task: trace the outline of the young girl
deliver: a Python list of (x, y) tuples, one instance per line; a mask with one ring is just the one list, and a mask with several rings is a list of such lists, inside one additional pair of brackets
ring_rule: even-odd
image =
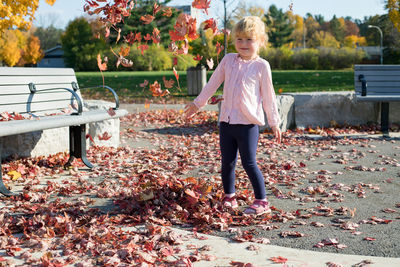
[(214, 94), (220, 85), (224, 82), (223, 93), (223, 99), (220, 112), (220, 146), (222, 161), (221, 173), (224, 192), (223, 205), (234, 209), (238, 207), (235, 197), (235, 167), (239, 150), (243, 167), (250, 179), (255, 195), (255, 199), (252, 205), (245, 209), (244, 213), (258, 215), (270, 212), (269, 204), (266, 198), (266, 194), (264, 178), (256, 163), (256, 153), (259, 135), (259, 125), (265, 125), (263, 110), (265, 110), (269, 124), (278, 142), (282, 141), (279, 126), (280, 122), (272, 80), (270, 66), (268, 62), (258, 56), (258, 50), (268, 42), (264, 24), (259, 17), (250, 16), (242, 19), (235, 26), (232, 33), (235, 47), (238, 53), (227, 54), (222, 60), (214, 72), (209, 81), (196, 99), (185, 107), (185, 114), (188, 119), (205, 105), (210, 97)]

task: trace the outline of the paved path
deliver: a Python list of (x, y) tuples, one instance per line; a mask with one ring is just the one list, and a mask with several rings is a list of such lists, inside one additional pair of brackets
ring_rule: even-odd
[[(213, 246), (212, 254), (217, 255), (221, 263), (211, 262), (207, 265), (203, 262), (198, 266), (223, 266), (228, 264), (230, 260), (255, 263), (259, 266), (268, 266), (273, 263), (266, 259), (275, 256), (287, 257), (289, 266), (325, 266), (325, 262), (336, 262), (348, 267), (370, 258), (375, 266), (400, 266), (400, 252), (397, 248), (397, 234), (400, 230), (400, 224), (398, 210), (392, 214), (381, 211), (385, 208), (395, 208), (395, 204), (400, 202), (398, 191), (400, 187), (400, 170), (398, 162), (400, 151), (400, 133), (391, 133), (392, 139), (383, 140), (380, 134), (348, 133), (337, 135), (334, 141), (330, 141), (318, 134), (306, 134), (298, 146), (286, 147), (283, 151), (277, 150), (277, 156), (281, 161), (306, 163), (308, 171), (303, 188), (319, 186), (318, 182), (310, 182), (311, 178), (328, 178), (337, 184), (337, 189), (343, 196), (343, 202), (333, 203), (333, 207), (339, 209), (343, 207), (356, 210), (355, 217), (349, 217), (349, 213), (334, 217), (326, 216), (319, 217), (317, 222), (330, 227), (316, 227), (310, 224), (309, 220), (305, 219), (306, 223), (299, 221), (279, 225), (278, 229), (263, 231), (258, 230), (252, 233), (259, 237), (270, 238), (273, 245), (256, 245), (261, 248), (257, 252), (246, 250), (247, 243), (234, 243), (230, 241), (235, 233), (215, 231), (205, 242)], [(306, 210), (325, 206), (327, 200), (317, 194), (305, 196), (318, 199), (303, 202), (285, 197), (276, 199), (269, 190), (269, 197), (274, 206), (287, 210)], [(170, 105), (151, 105), (147, 108), (142, 104), (121, 105), (131, 112), (139, 112), (163, 109), (184, 109), (184, 104)], [(319, 252), (322, 248), (315, 248), (314, 245), (326, 238), (335, 238), (348, 247), (344, 249), (330, 248), (323, 249), (329, 252), (337, 252), (341, 254)], [(354, 186), (358, 183), (372, 187), (365, 189), (366, 198), (357, 198), (354, 191), (345, 192), (340, 186)], [(146, 131), (161, 135), (178, 135), (187, 134), (182, 130), (176, 129), (165, 131), (161, 129), (146, 129)], [(299, 231), (308, 238), (280, 238), (279, 234), (286, 231)], [(347, 229), (346, 224), (365, 222), (359, 226), (360, 235), (350, 233), (351, 227)], [(260, 146), (260, 160), (271, 160), (267, 156), (268, 150)], [(391, 224), (381, 224), (373, 222), (371, 218), (390, 220)], [(284, 186), (278, 184), (277, 188), (286, 196), (289, 190)], [(218, 106), (206, 106), (208, 110), (216, 111)], [(241, 227), (242, 230), (256, 230), (256, 227)], [(370, 255), (390, 256), (388, 258), (378, 258)], [(370, 237), (376, 239), (372, 242), (362, 239)], [(304, 138), (308, 142), (304, 148)], [(354, 140), (354, 143), (350, 142), (342, 140)], [(196, 242), (195, 238), (187, 242)], [(136, 139), (135, 145), (139, 145)]]
[[(327, 266), (328, 262), (349, 266), (365, 266), (356, 264), (371, 262), (370, 266), (400, 266), (400, 251), (398, 247), (398, 234), (400, 230), (399, 208), (394, 205), (400, 202), (400, 170), (398, 163), (400, 152), (400, 134), (392, 133), (393, 138), (389, 140), (382, 140), (381, 135), (351, 134), (338, 135), (335, 140), (329, 140), (318, 135), (308, 135), (297, 139), (298, 145), (285, 146), (274, 148), (260, 146), (259, 159), (260, 165), (265, 171), (271, 167), (271, 160), (289, 164), (285, 170), (279, 170), (279, 176), (291, 177), (297, 175), (299, 170), (304, 170), (304, 176), (298, 182), (297, 187), (290, 188), (284, 183), (271, 184), (276, 190), (268, 189), (268, 198), (275, 207), (288, 211), (298, 211), (305, 215), (311, 211), (316, 211), (317, 207), (332, 206), (344, 214), (339, 215), (336, 210), (333, 215), (291, 220), (266, 226), (278, 226), (267, 231), (265, 226), (236, 227), (231, 230), (251, 231), (255, 237), (269, 239), (272, 244), (263, 244), (248, 242), (235, 242), (231, 240), (237, 233), (230, 231), (215, 231), (210, 235), (195, 234), (191, 231), (175, 227), (171, 229), (182, 236), (181, 253), (190, 253), (195, 254), (202, 249), (205, 254), (212, 256), (211, 261), (202, 260), (195, 262), (193, 266), (230, 266), (233, 262), (251, 263), (257, 266), (282, 266), (274, 263), (269, 259), (280, 256), (287, 259), (287, 266)], [(182, 128), (136, 127), (123, 125), (123, 129), (129, 127), (139, 131), (141, 136), (134, 140), (123, 139), (125, 145), (147, 148), (151, 146), (168, 145), (168, 139), (178, 138), (183, 135), (189, 135), (195, 128)], [(120, 106), (134, 113), (144, 111), (173, 108), (180, 110), (184, 108), (184, 104), (170, 105), (151, 105), (147, 107), (143, 104), (123, 104)], [(341, 196), (342, 202), (326, 203), (333, 197), (307, 192), (321, 185), (335, 184), (330, 189), (335, 189)], [(330, 248), (317, 248), (313, 246), (325, 238), (335, 238), (348, 247), (344, 249)], [(96, 207), (107, 213), (115, 208), (111, 198), (99, 198), (94, 197), (92, 207)], [(69, 175), (57, 178), (40, 179), (41, 186), (46, 186), (49, 181), (55, 184), (78, 179)], [(295, 231), (305, 234), (304, 238), (282, 238), (280, 232)], [(204, 174), (204, 166), (192, 171), (189, 175), (207, 176), (219, 174), (217, 172)], [(364, 221), (357, 229), (362, 234), (352, 234), (348, 223)], [(90, 177), (86, 180), (94, 183), (101, 182), (101, 177), (95, 178)], [(344, 212), (343, 207), (351, 209), (357, 208), (352, 217), (349, 211)], [(312, 221), (326, 225), (320, 228), (312, 225)], [(207, 106), (208, 110), (217, 111), (217, 106)], [(377, 219), (391, 221), (382, 225)], [(366, 237), (376, 238), (376, 241), (365, 241)], [(383, 208), (389, 208), (395, 212), (383, 212)], [(12, 189), (16, 192), (23, 190), (17, 186)], [(158, 139), (158, 145), (152, 141), (155, 135)], [(4, 253), (0, 253), (0, 257), (11, 258)], [(302, 161), (307, 167), (297, 167)], [(357, 197), (357, 194), (365, 194), (365, 198)], [(15, 259), (14, 264), (23, 264)], [(295, 192), (297, 197), (291, 195), (291, 191)], [(0, 208), (7, 207), (0, 202)], [(319, 213), (327, 212), (320, 208)], [(355, 142), (348, 142), (352, 137)], [(239, 165), (238, 172), (243, 172)], [(323, 183), (321, 179), (328, 179)]]

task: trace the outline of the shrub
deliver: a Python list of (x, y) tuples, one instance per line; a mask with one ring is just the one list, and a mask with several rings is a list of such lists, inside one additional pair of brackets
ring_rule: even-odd
[(307, 69), (314, 70), (318, 68), (318, 58), (319, 52), (317, 49), (311, 48), (306, 48), (308, 49), (303, 49), (296, 51), (293, 55), (293, 64), (295, 69)]
[(282, 47), (278, 48), (269, 47), (267, 48), (263, 48), (261, 49), (259, 54), (261, 58), (263, 58), (268, 61), (273, 69), (292, 69), (293, 67), (293, 60), (292, 58), (294, 53), (291, 49), (286, 47)]
[[(183, 71), (190, 67), (196, 66), (198, 63), (197, 61), (193, 59), (193, 55), (189, 54), (186, 55), (181, 55), (177, 56), (178, 60), (177, 64), (178, 63), (175, 67), (176, 70)], [(170, 55), (173, 61), (173, 59), (175, 56), (171, 54)]]

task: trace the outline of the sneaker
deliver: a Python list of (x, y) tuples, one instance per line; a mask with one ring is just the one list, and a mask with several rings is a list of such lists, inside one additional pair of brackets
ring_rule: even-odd
[(261, 214), (271, 213), (271, 209), (270, 209), (268, 201), (262, 200), (255, 200), (252, 205), (251, 205), (247, 208), (244, 210), (244, 214), (263, 215)]
[(238, 208), (238, 204), (235, 197), (229, 197), (225, 196), (222, 201), (222, 203), (223, 207), (228, 208), (234, 209)]

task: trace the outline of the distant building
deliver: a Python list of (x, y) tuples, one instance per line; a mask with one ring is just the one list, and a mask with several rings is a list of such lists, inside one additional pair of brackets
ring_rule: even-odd
[(66, 67), (63, 56), (64, 52), (61, 45), (58, 45), (45, 51), (45, 55), (43, 59), (39, 62), (37, 63), (37, 67), (61, 68), (65, 68)]

